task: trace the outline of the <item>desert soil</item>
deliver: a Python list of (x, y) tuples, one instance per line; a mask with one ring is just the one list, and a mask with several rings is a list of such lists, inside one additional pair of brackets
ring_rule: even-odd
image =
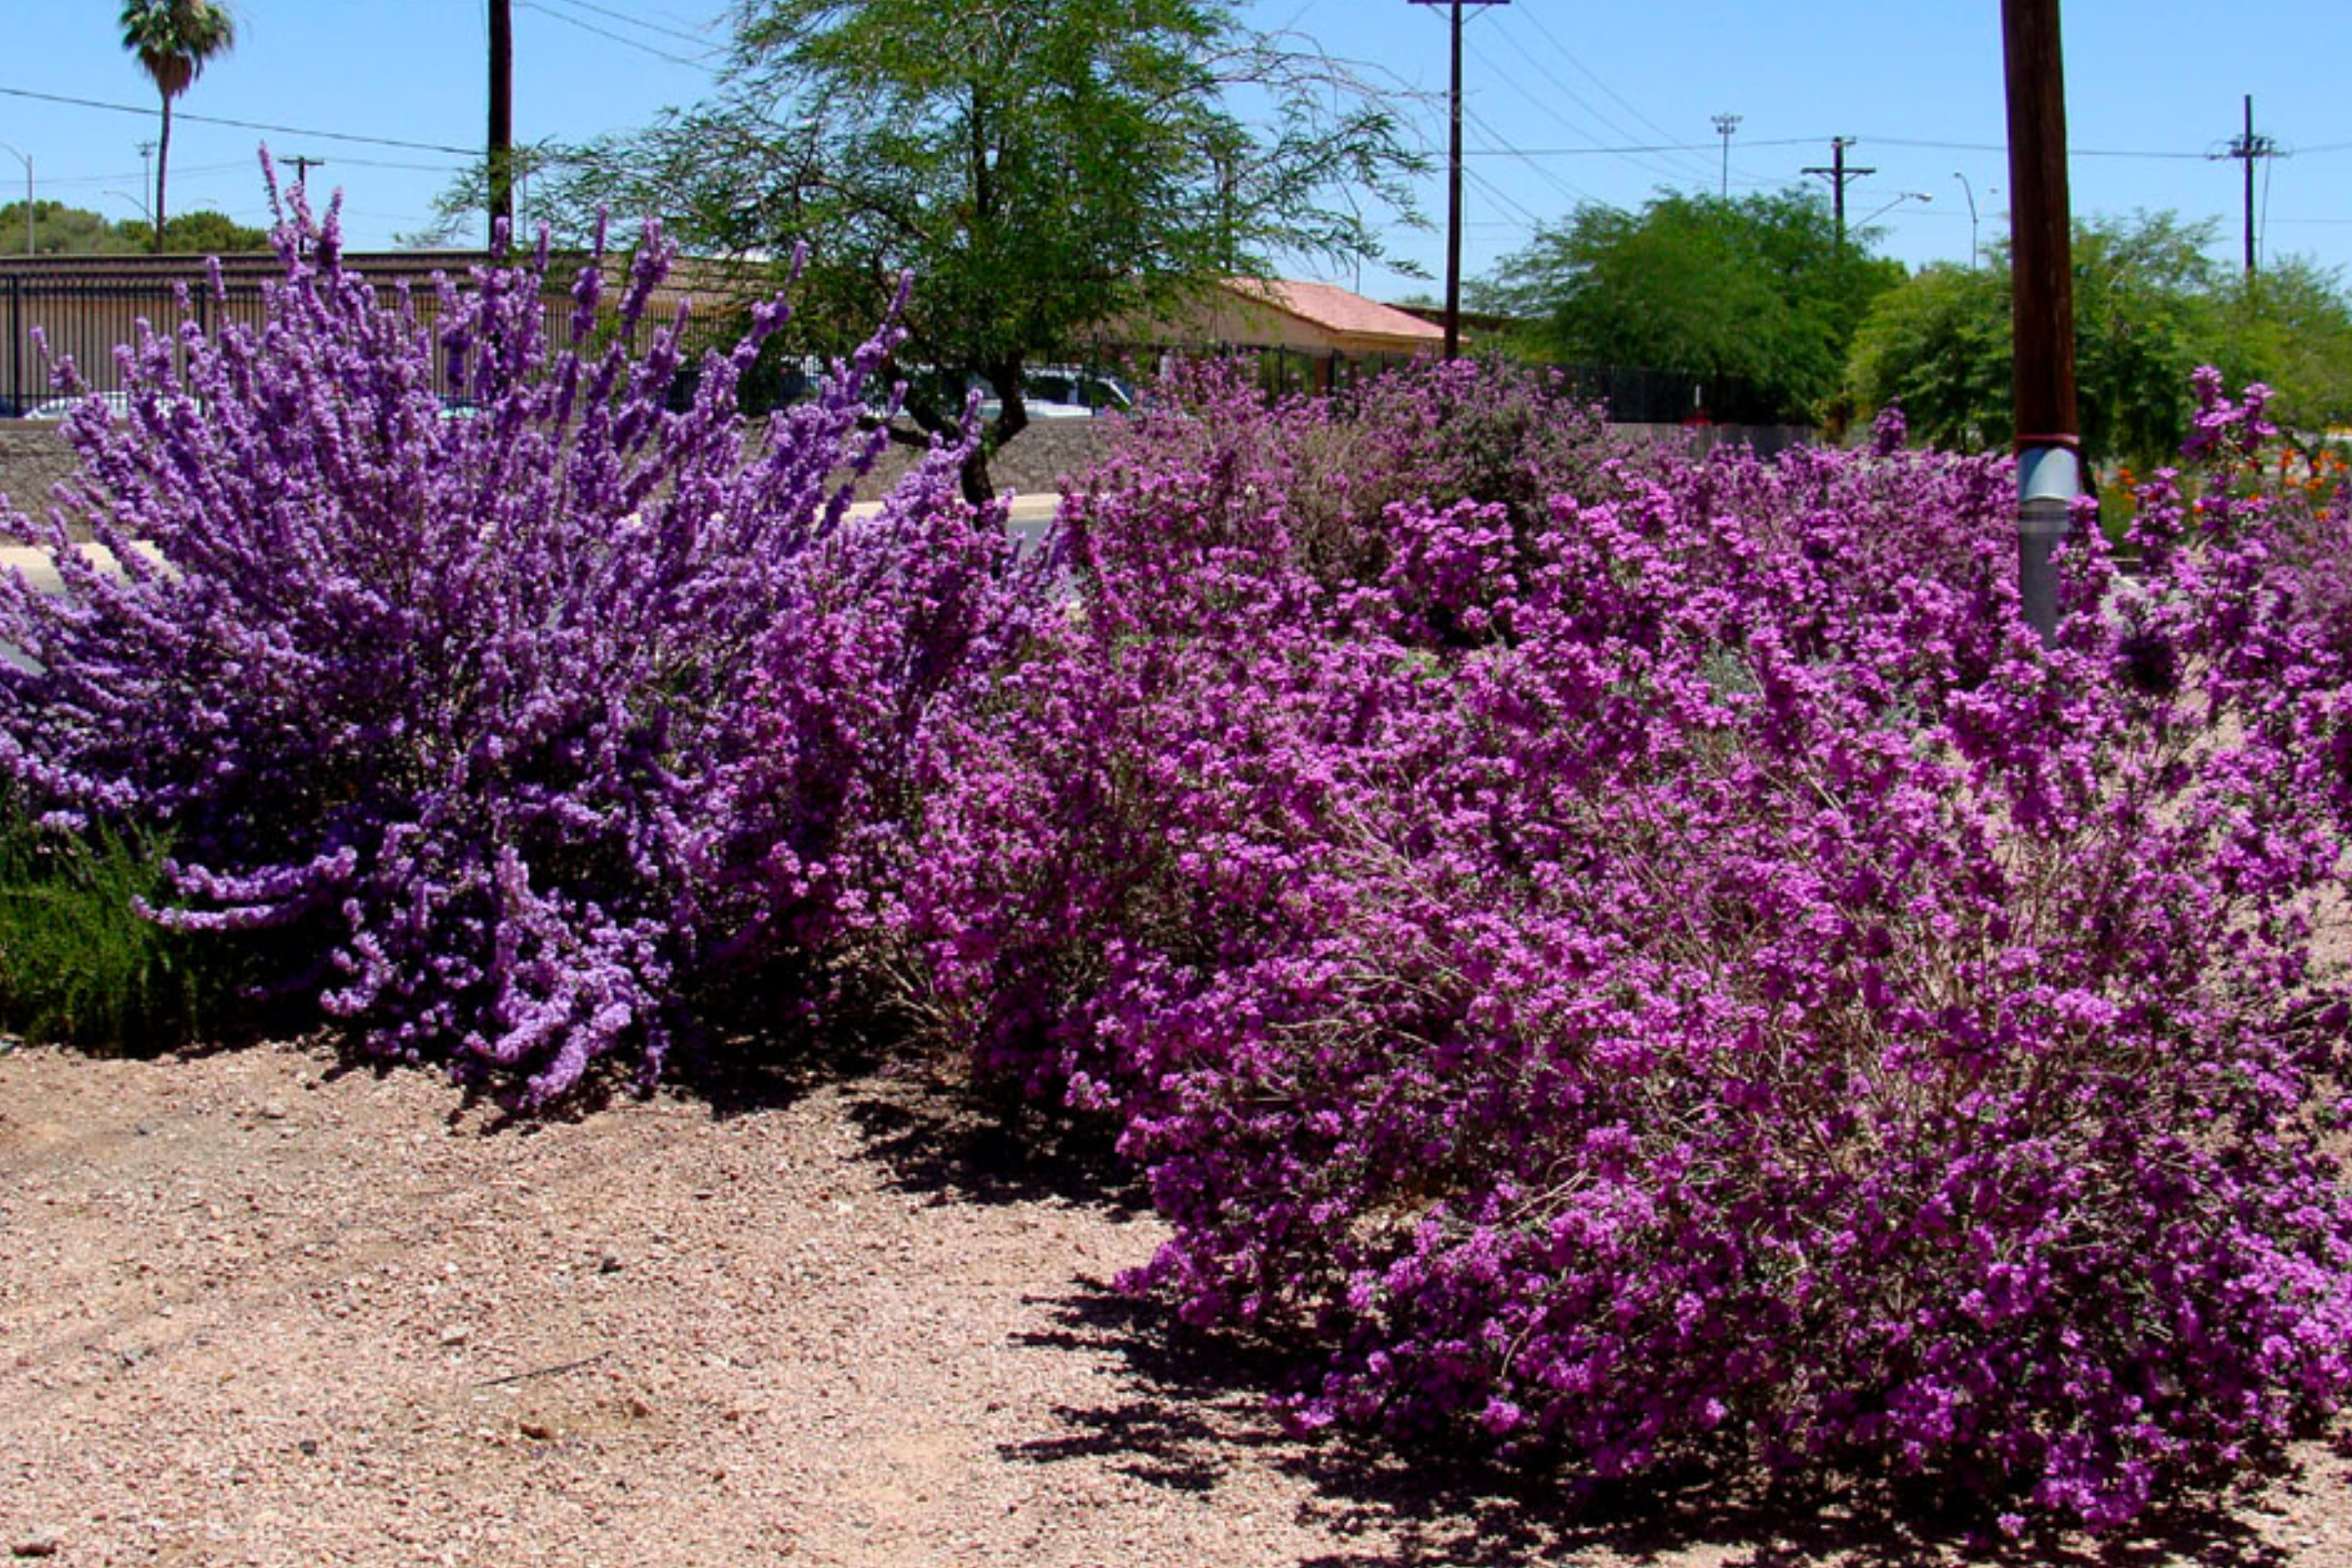
[[(1108, 1285), (1164, 1234), (1102, 1171), (1060, 1166), (919, 1075), (768, 1080), (620, 1101), (572, 1121), (511, 1125), (426, 1071), (350, 1069), (322, 1052), (280, 1046), (142, 1062), (21, 1047), (0, 1057), (0, 1557), (65, 1564), (946, 1565), (1223, 1567), (1545, 1563), (1696, 1565), (1969, 1560), (1979, 1547), (1903, 1521), (1857, 1522), (1838, 1507), (1766, 1509), (1702, 1483), (1576, 1507), (1539, 1484), (1286, 1437), (1264, 1403), (1279, 1374), (1262, 1353), (1189, 1334)], [(2352, 1458), (2312, 1444), (2301, 1473), (2236, 1510), (2177, 1518), (2132, 1542), (2040, 1541), (2012, 1560), (2352, 1566)]]

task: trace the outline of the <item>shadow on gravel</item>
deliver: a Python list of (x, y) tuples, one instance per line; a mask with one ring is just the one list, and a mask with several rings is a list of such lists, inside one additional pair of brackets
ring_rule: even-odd
[[(1037, 1299), (1053, 1323), (1021, 1342), (1101, 1358), (1116, 1366), (1119, 1392), (1098, 1405), (1058, 1407), (1060, 1432), (1001, 1446), (1007, 1462), (1046, 1466), (1080, 1458), (1107, 1462), (1138, 1482), (1182, 1494), (1211, 1493), (1236, 1467), (1273, 1468), (1305, 1480), (1313, 1494), (1302, 1522), (1364, 1545), (1307, 1559), (1300, 1568), (1507, 1568), (1593, 1558), (1656, 1564), (1700, 1559), (1731, 1568), (1889, 1568), (1964, 1563), (2066, 1568), (2288, 1568), (2291, 1558), (2227, 1511), (2184, 1507), (2147, 1520), (2128, 1539), (2094, 1540), (2080, 1535), (2005, 1541), (1922, 1494), (1857, 1487), (1806, 1492), (1755, 1478), (1692, 1473), (1572, 1492), (1560, 1479), (1466, 1457), (1395, 1448), (1341, 1435), (1292, 1437), (1267, 1408), (1307, 1358), (1279, 1345), (1186, 1327), (1161, 1300), (1123, 1293), (1107, 1282), (1076, 1277), (1067, 1294)], [(1149, 1207), (1149, 1195), (1100, 1126), (1024, 1104), (985, 1099), (916, 1068), (865, 1081), (848, 1113), (895, 1189), (944, 1203), (1056, 1203), (1102, 1209), (1120, 1220)]]
[(1688, 1560), (1693, 1554), (1730, 1568), (1863, 1568), (1980, 1562), (2079, 1568), (2285, 1568), (2290, 1558), (2243, 1521), (2214, 1509), (2182, 1509), (2146, 1522), (2131, 1539), (2096, 1541), (2078, 1536), (2002, 1541), (1968, 1520), (1939, 1512), (1932, 1498), (1854, 1490), (1806, 1492), (1751, 1479), (1692, 1473), (1592, 1488), (1576, 1497), (1559, 1479), (1457, 1456), (1392, 1449), (1345, 1437), (1292, 1438), (1265, 1408), (1295, 1362), (1278, 1351), (1177, 1325), (1161, 1304), (1088, 1283), (1047, 1304), (1058, 1326), (1028, 1341), (1111, 1358), (1125, 1386), (1115, 1404), (1058, 1410), (1065, 1432), (1004, 1447), (1011, 1461), (1046, 1465), (1082, 1456), (1107, 1460), (1137, 1480), (1186, 1492), (1208, 1492), (1244, 1457), (1307, 1480), (1314, 1495), (1304, 1522), (1365, 1544), (1306, 1559), (1301, 1568), (1510, 1568), (1605, 1557), (1635, 1564)]
[(895, 1190), (943, 1202), (1003, 1204), (1051, 1202), (1102, 1209), (1117, 1222), (1149, 1208), (1149, 1196), (1136, 1173), (1117, 1157), (1106, 1126), (1012, 1098), (982, 1097), (920, 1066), (908, 1066), (893, 1077), (869, 1080), (847, 1112)]
[[(479, 1135), (528, 1137), (551, 1125), (574, 1125), (593, 1119), (624, 1101), (658, 1097), (682, 1100), (704, 1108), (716, 1121), (789, 1109), (821, 1087), (874, 1070), (875, 1058), (861, 1051), (802, 1047), (772, 1035), (734, 1035), (722, 1041), (687, 1044), (666, 1065), (659, 1082), (649, 1094), (637, 1064), (609, 1059), (593, 1063), (581, 1081), (551, 1105), (523, 1108), (505, 1098), (510, 1085), (460, 1084), (460, 1099), (445, 1119), (455, 1129), (479, 1117), (475, 1129)], [(337, 1065), (336, 1072), (386, 1067), (381, 1062), (359, 1059)]]

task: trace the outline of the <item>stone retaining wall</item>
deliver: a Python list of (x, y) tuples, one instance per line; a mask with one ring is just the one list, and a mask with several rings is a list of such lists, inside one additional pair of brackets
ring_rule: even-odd
[(49, 488), (71, 472), (77, 459), (62, 438), (60, 423), (49, 421), (0, 420), (0, 492), (14, 509), (36, 517), (47, 506)]
[[(990, 463), (990, 477), (999, 493), (1054, 494), (1061, 478), (1081, 476), (1106, 449), (1108, 438), (1121, 422), (1115, 417), (1094, 419), (1058, 419), (1034, 422), (999, 451)], [(893, 443), (858, 488), (859, 500), (879, 500), (920, 457), (916, 449)]]
[[(1061, 478), (1080, 476), (1103, 451), (1120, 421), (1105, 419), (1039, 421), (1003, 449), (991, 464), (991, 475), (1000, 492), (1053, 494)], [(46, 505), (49, 487), (71, 472), (75, 457), (63, 441), (58, 423), (42, 421), (0, 421), (0, 490), (16, 509), (36, 516)], [(1812, 437), (1812, 431), (1782, 427), (1683, 429), (1679, 426), (1613, 426), (1624, 436), (1687, 442), (1700, 452), (1721, 444), (1745, 443), (1766, 455)], [(880, 499), (917, 458), (913, 449), (893, 444), (858, 489), (859, 500)]]
[[(1002, 449), (990, 467), (999, 492), (1053, 493), (1061, 476), (1082, 474), (1103, 449), (1115, 420), (1040, 420)], [(14, 508), (36, 518), (48, 504), (48, 488), (73, 471), (76, 457), (64, 441), (58, 422), (0, 420), (0, 491)], [(893, 443), (858, 488), (858, 499), (871, 500), (883, 497), (919, 456), (914, 449)]]

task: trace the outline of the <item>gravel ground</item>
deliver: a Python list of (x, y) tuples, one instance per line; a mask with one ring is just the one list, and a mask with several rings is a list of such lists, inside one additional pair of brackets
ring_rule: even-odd
[[(29, 1047), (0, 1057), (0, 1554), (64, 1564), (530, 1564), (1160, 1565), (1653, 1564), (1653, 1568), (1968, 1560), (1969, 1543), (1810, 1508), (1765, 1509), (1701, 1485), (1631, 1495), (1578, 1512), (1537, 1486), (1286, 1438), (1263, 1412), (1272, 1369), (1246, 1350), (1184, 1334), (1105, 1282), (1148, 1255), (1163, 1232), (1100, 1173), (1026, 1157), (1023, 1142), (913, 1076), (740, 1082), (619, 1103), (573, 1121), (509, 1126), (428, 1072), (349, 1070), (325, 1054), (275, 1046), (159, 1061), (107, 1061)], [(2352, 1459), (2312, 1444), (2303, 1476), (2232, 1514), (2180, 1519), (2135, 1542), (2043, 1542), (2016, 1561), (2352, 1566)]]

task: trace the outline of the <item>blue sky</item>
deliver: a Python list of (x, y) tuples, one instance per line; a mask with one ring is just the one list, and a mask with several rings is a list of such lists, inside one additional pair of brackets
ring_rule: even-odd
[[(1715, 113), (1741, 115), (1730, 150), (1732, 189), (1779, 188), (1828, 159), (1831, 136), (1856, 137), (1849, 159), (1878, 171), (1851, 186), (1854, 219), (1881, 210), (1886, 251), (1913, 264), (1969, 254), (1968, 180), (1987, 241), (2003, 232), (2007, 182), (1998, 2), (1602, 5), (1594, 0), (1515, 0), (1475, 12), (1467, 29), (1469, 181), (1465, 269), (1478, 275), (1582, 199), (1635, 206), (1658, 188), (1714, 189), (1721, 174)], [(2166, 208), (2218, 223), (2217, 256), (2237, 256), (2243, 187), (2239, 164), (2208, 158), (2239, 130), (2241, 95), (2255, 95), (2258, 129), (2293, 155), (2262, 164), (2258, 182), (2265, 255), (2301, 254), (2352, 271), (2352, 96), (2343, 91), (2343, 0), (2237, 0), (2228, 8), (2156, 0), (2068, 0), (2065, 20), (2075, 205), (2079, 214)], [(448, 173), (481, 135), (485, 99), (482, 0), (233, 0), (242, 37), (182, 102), (185, 112), (420, 144), (394, 147), (270, 131), (272, 150), (324, 158), (313, 181), (343, 188), (354, 240), (373, 247), (420, 224)], [(116, 38), (113, 6), (94, 0), (11, 0), (0, 86), (139, 107), (138, 115), (0, 94), (0, 143), (32, 157), (38, 192), (122, 217), (140, 211), (140, 143), (154, 136), (153, 93)], [(706, 90), (722, 6), (714, 0), (517, 0), (517, 137), (576, 139), (631, 125)], [(1430, 148), (1443, 149), (1444, 9), (1394, 0), (1250, 0), (1247, 18), (1383, 69)], [(175, 124), (171, 206), (215, 205), (251, 222), (266, 215), (252, 158), (261, 131), (181, 121)], [(1393, 252), (1438, 273), (1444, 238), (1437, 228), (1389, 231)], [(1364, 291), (1386, 298), (1431, 285), (1367, 264)], [(0, 152), (0, 190), (22, 193), (21, 163)], [(1443, 177), (1425, 181), (1425, 212), (1443, 221)]]

